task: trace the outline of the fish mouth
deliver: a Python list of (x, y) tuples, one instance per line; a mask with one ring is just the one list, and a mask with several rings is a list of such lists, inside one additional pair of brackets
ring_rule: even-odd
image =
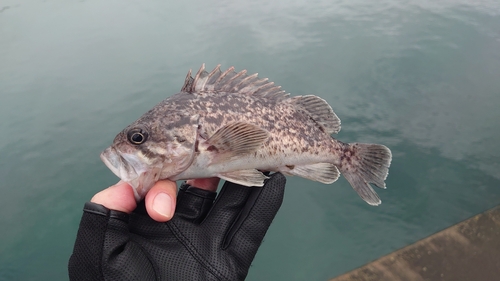
[(161, 169), (161, 166), (155, 165), (148, 165), (139, 155), (135, 154), (124, 153), (111, 146), (106, 149), (101, 153), (100, 158), (109, 169), (124, 182), (126, 182), (132, 186), (136, 200), (139, 201), (144, 198), (146, 194), (149, 190), (159, 178)]

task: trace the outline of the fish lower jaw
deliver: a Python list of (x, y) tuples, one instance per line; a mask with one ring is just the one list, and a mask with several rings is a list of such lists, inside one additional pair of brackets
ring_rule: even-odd
[(140, 194), (139, 194), (138, 190), (142, 190), (141, 189), (139, 185), (138, 179), (128, 181), (124, 180), (126, 182), (131, 186), (134, 194), (134, 196), (137, 202), (138, 202), (142, 199)]
[(102, 153), (101, 153), (100, 157), (103, 162), (116, 176), (125, 181), (121, 176), (120, 168), (115, 167), (119, 165), (114, 165), (117, 163), (112, 163), (108, 157), (107, 158), (104, 152)]

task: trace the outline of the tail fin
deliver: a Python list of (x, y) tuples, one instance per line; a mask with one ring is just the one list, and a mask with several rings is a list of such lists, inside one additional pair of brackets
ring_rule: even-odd
[(347, 144), (344, 150), (344, 154), (341, 158), (341, 166), (339, 167), (341, 172), (361, 198), (369, 204), (375, 206), (380, 204), (381, 202), (380, 198), (370, 185), (370, 182), (381, 188), (386, 188), (384, 180), (385, 180), (388, 174), (388, 169), (390, 165), (392, 157), (391, 151), (386, 146), (374, 144), (350, 143), (352, 144)]

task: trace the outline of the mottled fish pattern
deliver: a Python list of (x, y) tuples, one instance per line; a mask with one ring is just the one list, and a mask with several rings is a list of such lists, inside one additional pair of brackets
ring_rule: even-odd
[(328, 184), (335, 182), (342, 173), (361, 198), (371, 205), (377, 205), (382, 202), (370, 184), (384, 188), (391, 160), (391, 151), (381, 144), (344, 143), (330, 136), (339, 132), (341, 127), (340, 120), (326, 101), (314, 95), (291, 96), (267, 80), (258, 78), (257, 74), (247, 75), (246, 71), (235, 72), (233, 67), (221, 72), (219, 66), (208, 73), (203, 65), (193, 78), (189, 72), (179, 93), (165, 99), (119, 133), (111, 146), (102, 153), (101, 157), (108, 167), (123, 180), (129, 182), (134, 188), (137, 199), (143, 198), (155, 181), (167, 178), (173, 180), (212, 177), (217, 177), (247, 186), (262, 186), (266, 176), (260, 171), (273, 171), (306, 178)]

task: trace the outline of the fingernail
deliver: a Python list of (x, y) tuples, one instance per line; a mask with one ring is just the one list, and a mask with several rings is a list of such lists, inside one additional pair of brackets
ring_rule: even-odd
[(158, 193), (155, 197), (153, 201), (153, 208), (156, 212), (165, 217), (168, 218), (172, 217), (173, 213), (172, 206), (173, 206), (173, 202), (171, 196), (166, 193)]

